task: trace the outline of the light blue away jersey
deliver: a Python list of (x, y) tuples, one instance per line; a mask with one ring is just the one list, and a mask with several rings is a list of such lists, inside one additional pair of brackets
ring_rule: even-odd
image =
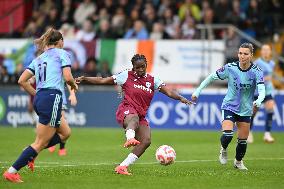
[(64, 80), (62, 70), (65, 67), (71, 67), (71, 61), (69, 55), (65, 50), (56, 48), (53, 48), (49, 49), (43, 53), (38, 57), (32, 61), (32, 62), (28, 67), (28, 68), (36, 77), (36, 91), (39, 91), (41, 89), (57, 89), (64, 93)]
[(264, 83), (262, 70), (260, 68), (253, 64), (246, 70), (242, 70), (239, 66), (239, 62), (232, 62), (234, 63), (229, 63), (224, 66), (220, 69), (216, 71), (217, 76), (222, 80), (227, 79), (228, 81), (228, 90), (226, 95), (223, 101), (221, 109), (231, 111), (241, 116), (252, 116), (252, 110), (254, 97), (254, 93), (257, 84), (262, 84)]
[[(275, 62), (272, 60), (271, 60), (268, 62), (267, 62), (261, 58), (259, 58), (253, 63), (256, 65), (261, 68), (262, 72), (263, 70), (263, 75), (264, 77), (268, 76), (272, 77), (275, 65)], [(274, 88), (271, 80), (267, 80), (269, 81), (264, 81), (265, 87), (265, 95), (273, 95)], [(258, 90), (255, 91), (255, 96), (259, 95), (258, 94)]]

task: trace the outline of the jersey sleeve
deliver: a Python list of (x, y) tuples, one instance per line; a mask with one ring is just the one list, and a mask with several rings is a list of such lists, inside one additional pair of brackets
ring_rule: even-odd
[(257, 86), (259, 84), (264, 84), (264, 78), (263, 73), (261, 69), (257, 69), (255, 73), (256, 77), (256, 82)]
[(34, 76), (35, 74), (35, 60), (33, 60), (27, 68)]
[(61, 62), (61, 66), (62, 68), (67, 67), (71, 67), (71, 61), (70, 54), (67, 52), (63, 50), (61, 53), (60, 58)]
[(126, 71), (123, 71), (117, 74), (112, 76), (114, 80), (114, 83), (118, 85), (123, 85), (126, 81), (128, 77), (128, 70), (124, 70)]
[(165, 86), (165, 84), (160, 78), (156, 77), (154, 77), (154, 90), (161, 90), (159, 89), (163, 86)]
[(222, 67), (216, 71), (216, 75), (217, 75), (219, 79), (223, 80), (227, 78), (228, 78), (228, 66), (226, 65)]

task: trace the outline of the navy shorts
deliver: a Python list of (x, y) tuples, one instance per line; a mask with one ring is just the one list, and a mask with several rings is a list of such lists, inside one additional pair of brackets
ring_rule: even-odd
[[(274, 100), (274, 99), (272, 95), (266, 95), (262, 103), (264, 103), (269, 100)], [(254, 96), (254, 100), (257, 100), (258, 97), (256, 96)]]
[(233, 123), (238, 122), (243, 122), (250, 123), (251, 121), (251, 116), (242, 116), (238, 115), (231, 111), (227, 110), (222, 110), (222, 113), (223, 121), (225, 120), (229, 120), (233, 122)]
[(39, 118), (39, 123), (46, 125), (50, 124), (51, 128), (52, 127), (58, 128), (60, 125), (61, 114), (62, 108), (62, 95), (61, 91), (54, 89), (40, 89), (36, 94), (33, 105), (34, 105), (34, 109), (37, 114)]

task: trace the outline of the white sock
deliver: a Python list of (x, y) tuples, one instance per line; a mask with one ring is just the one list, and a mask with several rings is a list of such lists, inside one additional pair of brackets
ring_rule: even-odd
[(133, 129), (129, 129), (127, 130), (125, 135), (126, 135), (127, 140), (131, 139), (135, 137), (135, 131)]
[(13, 167), (11, 166), (8, 170), (9, 173), (17, 173), (17, 170)]
[(134, 163), (138, 158), (135, 154), (131, 153), (127, 156), (127, 158), (119, 165), (122, 166), (129, 166), (129, 165)]

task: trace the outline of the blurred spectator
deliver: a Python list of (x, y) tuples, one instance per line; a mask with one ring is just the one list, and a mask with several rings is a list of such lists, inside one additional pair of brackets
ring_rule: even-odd
[(104, 0), (104, 9), (106, 9), (106, 11), (108, 14), (113, 15), (114, 14), (116, 9), (114, 3), (114, 1), (112, 0)]
[(214, 10), (215, 15), (216, 19), (217, 22), (222, 23), (226, 23), (228, 22), (231, 9), (231, 7), (229, 1), (230, 0), (217, 0), (219, 1), (215, 1)]
[(242, 22), (245, 18), (245, 13), (241, 10), (239, 0), (233, 0), (232, 5), (232, 10), (229, 15), (229, 22), (237, 27), (242, 27)]
[(0, 69), (0, 84), (9, 84), (10, 83), (11, 85), (10, 77), (7, 70), (6, 66), (1, 66)]
[(55, 5), (53, 1), (54, 0), (44, 0), (44, 2), (40, 5), (39, 10), (41, 12), (47, 15), (52, 8), (56, 6)]
[(102, 61), (101, 64), (101, 76), (105, 78), (105, 77), (109, 77), (113, 75), (112, 74), (109, 67), (109, 63), (106, 61)]
[(225, 55), (226, 59), (226, 63), (230, 63), (238, 60), (238, 56), (236, 52), (238, 52), (238, 51), (240, 44), (241, 39), (240, 39), (239, 35), (236, 34), (233, 27), (229, 27), (225, 33), (224, 37), (226, 46)]
[(173, 14), (172, 9), (168, 8), (166, 8), (162, 17), (160, 20), (163, 24), (165, 29), (165, 32), (172, 38), (177, 38), (179, 32), (177, 30), (179, 27), (179, 22), (180, 24), (179, 18), (178, 16)]
[(138, 20), (136, 21), (135, 22), (133, 28), (129, 29), (126, 33), (124, 37), (126, 39), (135, 39), (144, 40), (149, 38), (148, 33), (144, 26), (144, 25), (143, 21), (139, 20)]
[(247, 16), (247, 18), (245, 22), (247, 23), (247, 25), (251, 26), (251, 27), (254, 31), (258, 31), (260, 35), (263, 33), (263, 25), (261, 24), (263, 19), (261, 11), (259, 6), (257, 0), (251, 0), (249, 6), (249, 7), (246, 14)]
[(217, 31), (214, 31), (211, 27), (211, 25), (215, 23), (214, 17), (214, 13), (212, 9), (210, 8), (209, 8), (204, 11), (204, 15), (202, 19), (201, 23), (207, 25), (206, 32), (206, 37), (204, 38), (211, 40), (215, 39), (217, 35)]
[(119, 38), (122, 38), (125, 32), (126, 22), (126, 16), (123, 9), (120, 7), (116, 9), (116, 13), (115, 14), (112, 18), (111, 23), (111, 27), (115, 36)]
[(150, 35), (150, 39), (154, 40), (165, 39), (170, 39), (170, 36), (165, 32), (163, 24), (162, 24), (158, 22), (157, 22), (153, 24), (153, 28), (151, 33)]
[(32, 19), (28, 24), (26, 28), (25, 28), (23, 33), (23, 37), (31, 38), (35, 38), (39, 37), (41, 33), (38, 28), (36, 21)]
[(77, 26), (81, 26), (87, 18), (93, 14), (96, 10), (96, 6), (93, 1), (89, 0), (84, 0), (84, 1), (80, 3), (78, 7), (76, 8), (74, 16), (74, 19)]
[(182, 38), (185, 39), (198, 39), (200, 38), (200, 34), (198, 30), (196, 28), (194, 20), (191, 18), (187, 18), (187, 21), (186, 19), (182, 26)]
[(72, 71), (72, 75), (75, 77), (73, 78), (79, 77), (83, 75), (84, 75), (83, 71), (81, 70), (80, 65), (78, 61), (74, 61), (76, 62), (73, 62), (71, 69)]
[(65, 23), (61, 26), (60, 31), (62, 34), (65, 40), (66, 39), (75, 39), (75, 30), (74, 26), (67, 23)]
[(184, 0), (184, 3), (180, 6), (178, 14), (180, 18), (182, 21), (186, 19), (188, 17), (193, 17), (196, 21), (200, 21), (201, 19), (201, 14), (200, 9), (197, 4), (194, 3), (193, 0)]
[(111, 30), (109, 21), (105, 19), (101, 20), (99, 24), (99, 28), (97, 32), (96, 38), (105, 39), (105, 38), (107, 39), (111, 39), (115, 37)]
[(156, 14), (155, 10), (152, 3), (146, 3), (143, 13), (143, 20), (146, 28), (148, 32), (151, 32), (152, 31), (152, 27), (155, 22), (157, 21)]
[(87, 41), (85, 42), (92, 41), (95, 37), (96, 35), (93, 24), (91, 19), (86, 19), (83, 24), (82, 29), (79, 30), (76, 34), (76, 39), (82, 41)]
[(52, 7), (49, 11), (47, 17), (46, 15), (45, 20), (43, 24), (45, 26), (44, 29), (47, 29), (48, 27), (52, 27), (56, 29), (59, 29), (61, 25), (61, 22), (59, 18), (58, 19), (59, 15), (58, 11), (56, 7)]
[(62, 9), (60, 17), (60, 21), (63, 23), (66, 23), (73, 24), (74, 22), (73, 18), (74, 14), (74, 10), (75, 10), (73, 6), (72, 0), (63, 0), (62, 3)]
[(93, 57), (91, 57), (87, 59), (84, 70), (85, 76), (92, 77), (100, 77), (101, 75), (100, 71), (97, 68), (97, 60)]

